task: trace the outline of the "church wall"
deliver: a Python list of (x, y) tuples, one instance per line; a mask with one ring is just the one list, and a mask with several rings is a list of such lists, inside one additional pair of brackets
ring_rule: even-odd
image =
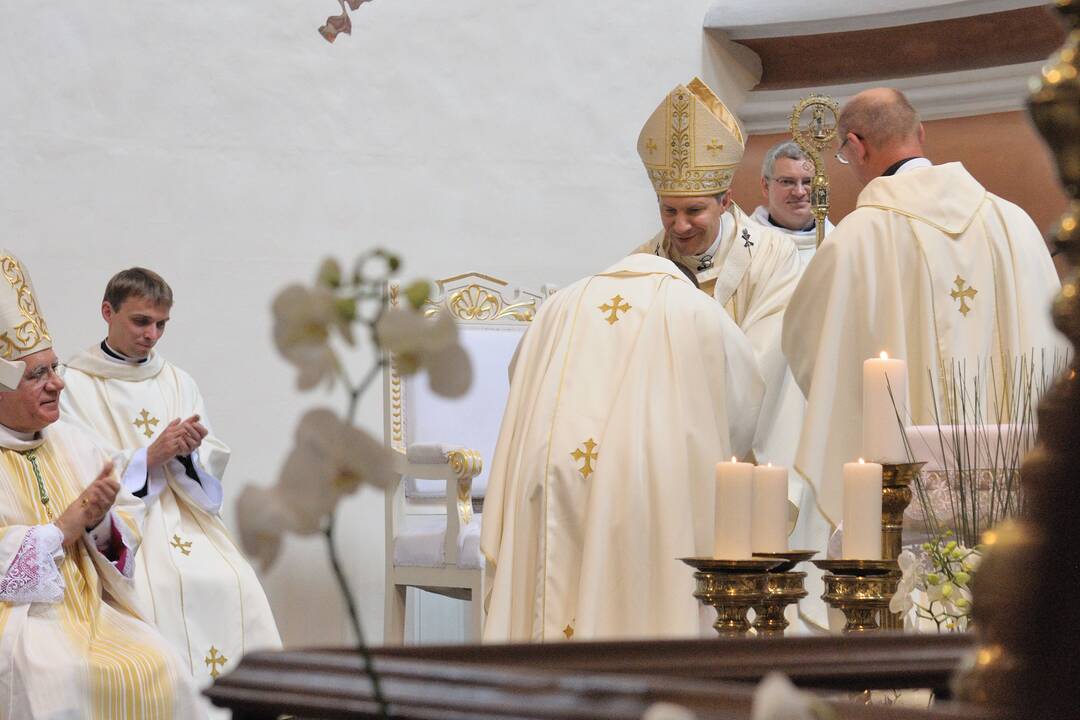
[[(235, 499), (244, 483), (272, 483), (291, 445), (297, 419), (311, 406), (345, 407), (341, 393), (297, 393), (293, 371), (273, 350), (269, 306), (277, 290), (294, 281), (310, 281), (322, 256), (349, 258), (376, 244), (401, 252), (408, 275), (446, 276), (473, 269), (530, 285), (565, 284), (607, 266), (657, 230), (655, 200), (634, 151), (640, 125), (671, 86), (701, 71), (733, 105), (754, 80), (722, 42), (704, 42), (701, 25), (709, 0), (656, 3), (562, 0), (379, 0), (352, 13), (354, 32), (329, 46), (315, 30), (339, 6), (334, 0), (153, 3), (89, 0), (48, 3), (14, 0), (0, 4), (0, 108), (0, 242), (28, 262), (61, 357), (100, 340), (105, 330), (98, 309), (105, 282), (114, 271), (139, 263), (160, 271), (172, 283), (177, 300), (161, 351), (199, 380), (215, 430), (234, 450), (226, 480), (225, 519), (234, 526)], [(293, 538), (264, 581), (287, 644), (342, 642), (345, 620), (319, 540)], [(370, 638), (381, 638), (383, 598), (383, 509), (381, 492), (365, 490), (343, 504), (340, 542)], [(381, 437), (381, 399), (376, 390), (363, 401), (360, 421)]]
[[(989, 190), (1019, 205), (1029, 213), (1040, 228), (1049, 230), (1066, 208), (1066, 197), (1060, 187), (1051, 157), (1024, 112), (1006, 112), (967, 117), (935, 120), (924, 123), (926, 132), (926, 150), (930, 159), (936, 163), (959, 161)], [(787, 133), (750, 136), (743, 163), (735, 178), (733, 186), (736, 202), (749, 211), (762, 202), (759, 178), (764, 155), (773, 144), (790, 138)], [(826, 159), (832, 194), (831, 220), (837, 222), (854, 209), (857, 196), (861, 188), (851, 171), (835, 161), (833, 153), (828, 153)]]

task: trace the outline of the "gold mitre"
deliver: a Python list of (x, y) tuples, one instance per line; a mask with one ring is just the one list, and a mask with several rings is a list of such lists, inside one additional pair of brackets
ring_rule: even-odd
[(687, 86), (679, 85), (671, 91), (646, 122), (639, 136), (637, 149), (657, 194), (672, 196), (714, 195), (726, 191), (730, 186), (735, 170), (743, 155), (744, 137), (736, 118), (703, 81), (695, 77)]
[(52, 347), (52, 340), (43, 317), (40, 312), (29, 274), (20, 260), (7, 250), (0, 248), (0, 272), (4, 276), (0, 283), (0, 390), (14, 390), (18, 385), (25, 370), (25, 364), (19, 360), (26, 356)]

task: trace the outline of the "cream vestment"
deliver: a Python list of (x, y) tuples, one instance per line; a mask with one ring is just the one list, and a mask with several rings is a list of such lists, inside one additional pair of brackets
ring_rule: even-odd
[(1000, 383), (1003, 365), (1011, 367), (1023, 354), (1046, 354), (1046, 366), (1067, 347), (1052, 325), (1048, 308), (1060, 284), (1040, 232), (1021, 208), (986, 191), (959, 163), (920, 168), (916, 165), (895, 175), (873, 179), (859, 195), (856, 209), (827, 237), (804, 274), (787, 310), (782, 343), (793, 373), (808, 399), (796, 467), (818, 493), (819, 508), (835, 525), (842, 512), (841, 465), (860, 457), (862, 426), (862, 363), (882, 351), (907, 361), (910, 425), (935, 422), (931, 387), (942, 401), (942, 373), (951, 374), (951, 361), (966, 363), (969, 373), (993, 360)]
[(695, 636), (703, 627), (693, 589), (692, 570), (677, 558), (713, 553), (714, 463), (749, 450), (762, 390), (751, 346), (722, 308), (703, 294), (667, 259), (636, 253), (597, 275), (578, 281), (547, 299), (520, 343), (511, 372), (510, 394), (494, 456), (482, 524), (481, 548), (489, 563), (485, 641), (548, 641), (569, 639)]
[[(221, 480), (230, 450), (212, 433), (199, 390), (190, 376), (155, 353), (139, 365), (113, 358), (95, 346), (71, 358), (64, 378), (67, 388), (62, 397), (62, 412), (96, 434), (104, 446), (113, 449), (127, 489), (142, 493), (147, 507), (142, 555), (135, 581), (146, 613), (176, 648), (201, 687), (234, 666), (247, 651), (280, 648), (280, 639), (265, 594), (253, 570), (236, 546), (219, 515), (222, 499)], [(191, 456), (188, 468), (177, 458), (147, 472), (147, 448), (173, 418), (185, 419), (197, 413), (210, 433)]]

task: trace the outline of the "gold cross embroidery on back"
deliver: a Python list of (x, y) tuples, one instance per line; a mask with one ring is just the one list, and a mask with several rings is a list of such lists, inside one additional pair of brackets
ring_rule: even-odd
[(140, 429), (147, 438), (151, 438), (153, 435), (151, 428), (159, 425), (159, 420), (155, 417), (151, 417), (149, 411), (143, 409), (133, 423), (136, 428)]
[(584, 480), (587, 480), (594, 471), (593, 462), (598, 459), (598, 453), (594, 452), (597, 445), (594, 439), (590, 438), (583, 443), (583, 449), (576, 449), (571, 455), (575, 461), (584, 461), (582, 467), (578, 469), (582, 475)]
[(612, 298), (610, 302), (597, 307), (604, 313), (609, 313), (605, 319), (611, 326), (620, 319), (618, 312), (627, 313), (632, 307), (618, 294)]
[(950, 292), (951, 297), (955, 300), (959, 300), (960, 304), (958, 309), (961, 314), (966, 317), (971, 308), (967, 301), (974, 298), (978, 291), (972, 287), (965, 287), (966, 282), (961, 276), (957, 275), (954, 281), (955, 289)]
[(192, 541), (183, 541), (179, 535), (174, 534), (170, 543), (171, 546), (180, 551), (183, 555), (187, 556), (191, 554)]
[(722, 151), (724, 147), (717, 138), (712, 138), (710, 142), (706, 145), (706, 149), (710, 151), (717, 152)]
[(213, 644), (209, 650), (209, 654), (204, 659), (205, 664), (210, 668), (210, 676), (216, 679), (220, 674), (220, 669), (218, 665), (224, 666), (228, 662), (228, 658), (220, 654)]

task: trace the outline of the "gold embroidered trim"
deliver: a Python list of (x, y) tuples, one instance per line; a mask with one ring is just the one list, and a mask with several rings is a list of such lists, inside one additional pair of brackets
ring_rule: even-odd
[(0, 261), (0, 270), (16, 293), (19, 312), (25, 320), (13, 328), (0, 333), (0, 357), (10, 360), (15, 359), (17, 353), (24, 354), (43, 342), (52, 342), (44, 319), (41, 315), (29, 283), (18, 260), (11, 256), (1, 256)]
[(670, 144), (671, 162), (668, 167), (646, 169), (657, 194), (698, 194), (705, 195), (721, 193), (730, 187), (737, 164), (705, 166), (695, 170), (692, 147), (693, 131), (693, 98), (689, 91), (679, 90), (671, 94), (668, 116), (671, 130)]

